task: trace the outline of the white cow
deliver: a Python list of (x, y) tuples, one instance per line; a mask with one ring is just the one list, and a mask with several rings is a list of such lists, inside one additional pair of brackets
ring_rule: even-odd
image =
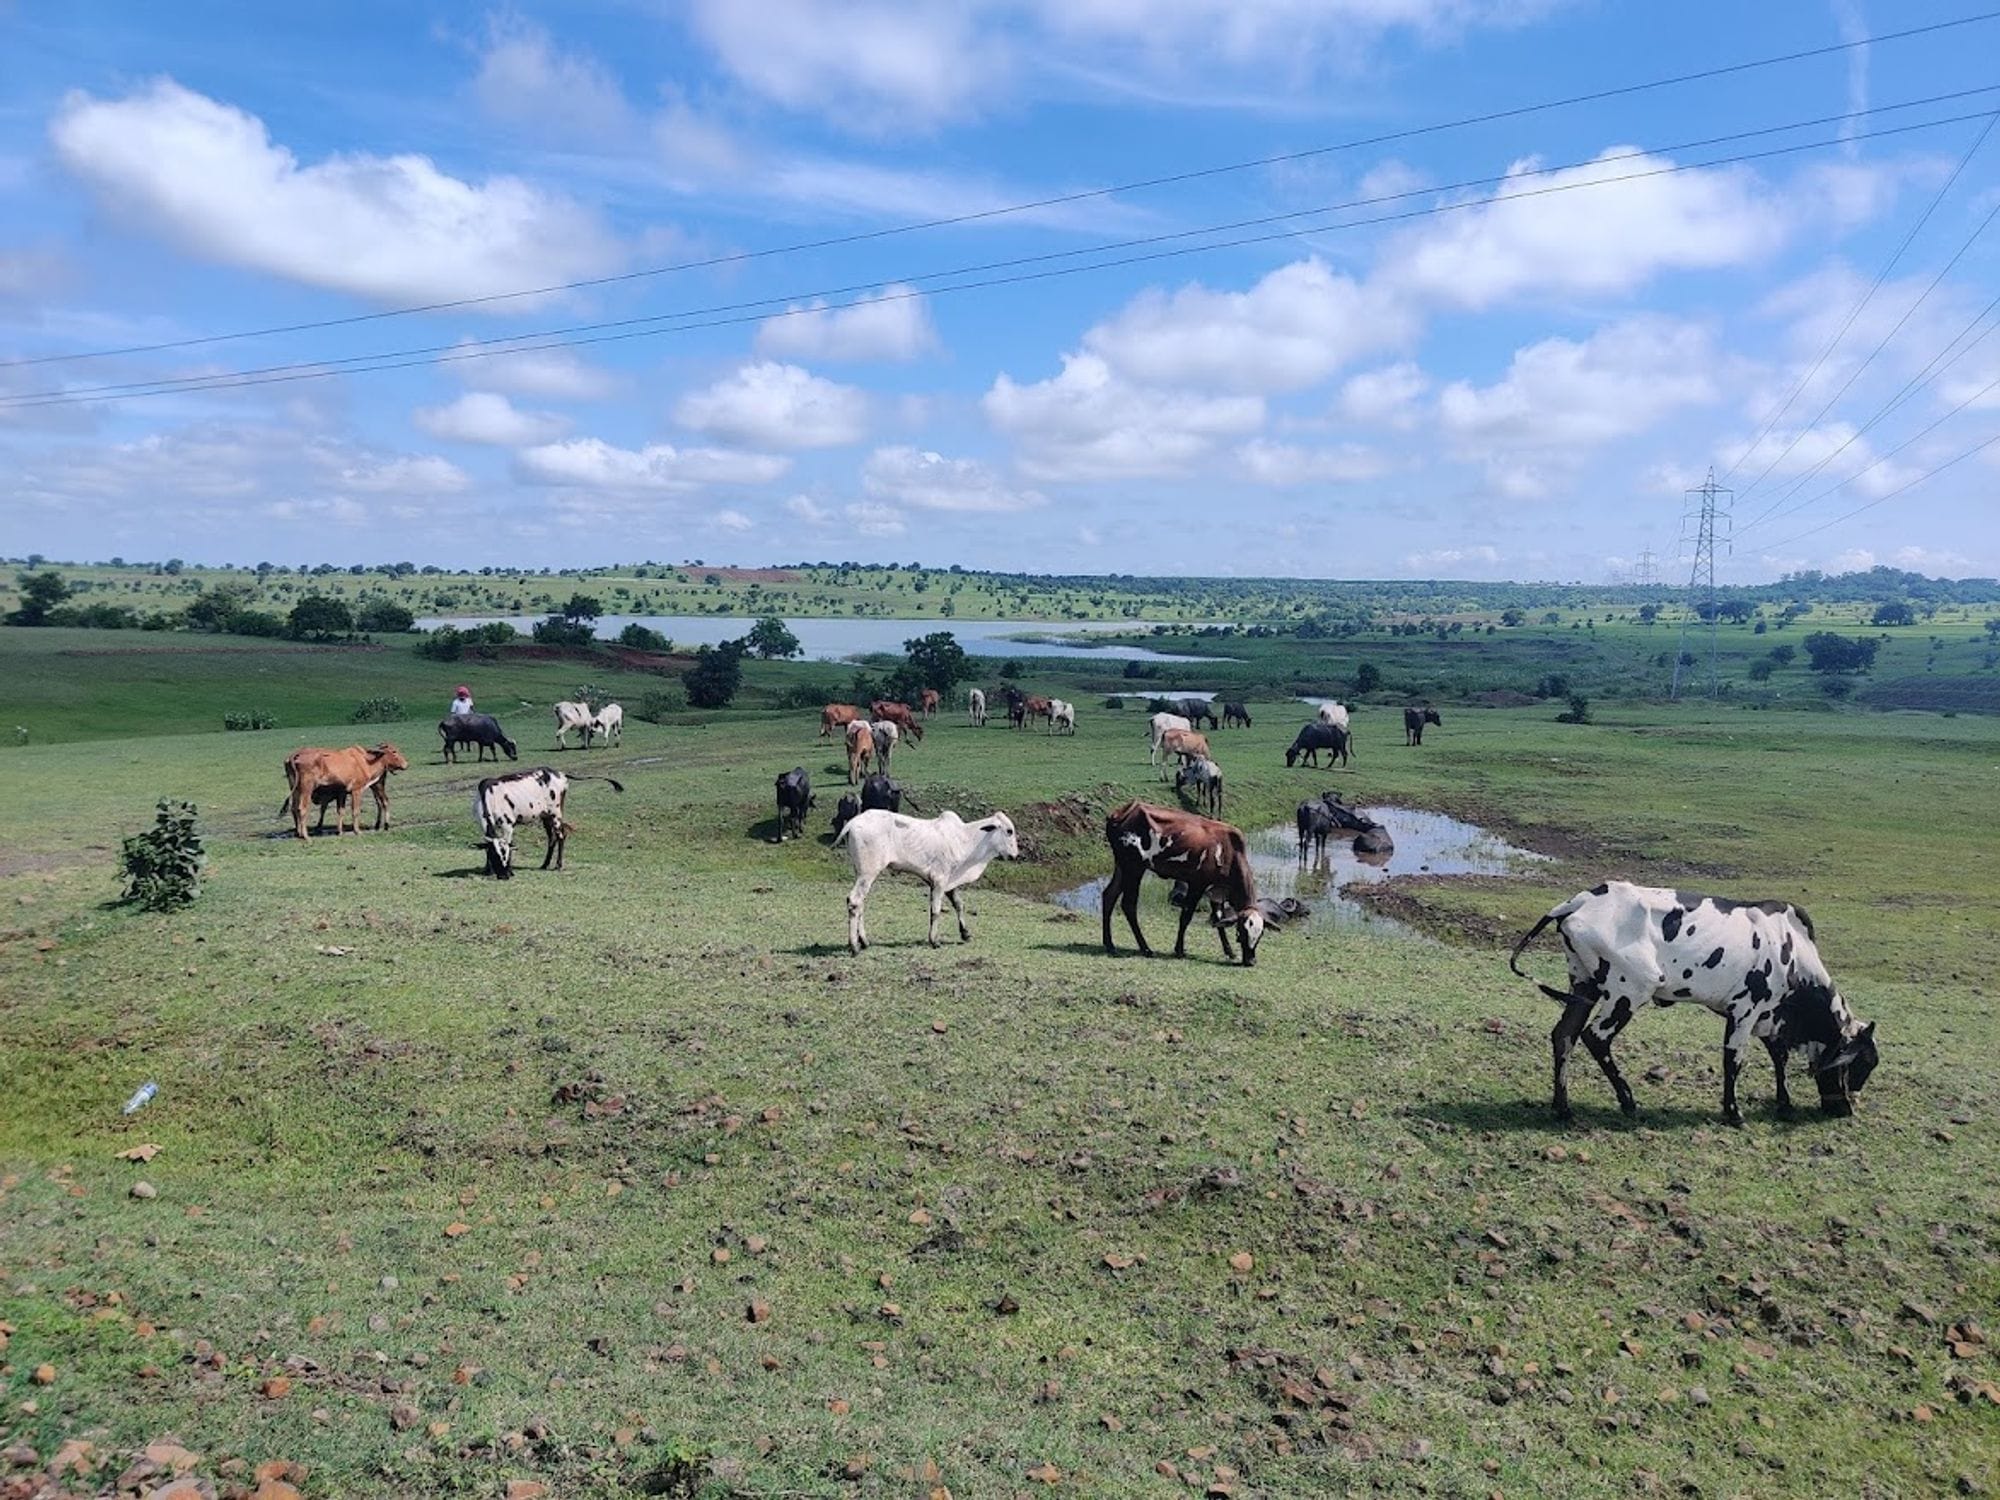
[(1047, 733), (1053, 734), (1060, 728), (1072, 734), (1075, 732), (1075, 708), (1073, 704), (1064, 700), (1051, 698), (1050, 703), (1050, 710)]
[(1317, 722), (1345, 730), (1349, 729), (1349, 710), (1345, 705), (1330, 701), (1321, 703), (1316, 711)]
[(972, 727), (984, 727), (987, 720), (987, 709), (986, 698), (983, 690), (975, 688), (969, 691), (968, 702), (969, 719)]
[(902, 871), (919, 876), (929, 888), (929, 943), (938, 946), (937, 925), (944, 901), (948, 899), (958, 919), (961, 941), (969, 941), (971, 933), (957, 892), (977, 881), (993, 858), (1019, 858), (1020, 851), (1015, 828), (1007, 814), (996, 812), (970, 825), (949, 809), (933, 818), (917, 818), (878, 808), (861, 812), (847, 823), (834, 842), (846, 847), (857, 878), (847, 898), (850, 950), (857, 954), (869, 944), (865, 929), (865, 900), (874, 882), (884, 871)]
[(1191, 721), (1183, 716), (1162, 711), (1151, 716), (1148, 733), (1150, 750), (1149, 763), (1158, 765), (1161, 747), (1165, 736), (1171, 730), (1189, 731), (1192, 727)]
[(892, 721), (886, 720), (871, 721), (869, 726), (874, 742), (874, 758), (877, 771), (887, 774), (894, 750), (898, 747), (901, 734), (901, 728)]
[(592, 711), (588, 703), (563, 701), (553, 704), (556, 729), (557, 749), (567, 749), (566, 738), (570, 732), (580, 732), (584, 737), (585, 748), (588, 747)]
[(622, 744), (622, 707), (614, 702), (599, 708), (585, 727), (585, 747), (588, 748), (593, 733), (602, 736), (607, 744)]

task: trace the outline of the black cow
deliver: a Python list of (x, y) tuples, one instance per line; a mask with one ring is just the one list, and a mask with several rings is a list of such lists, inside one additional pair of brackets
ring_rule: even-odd
[(448, 717), (440, 721), (438, 729), (442, 739), (444, 759), (448, 762), (456, 762), (458, 748), (468, 745), (477, 746), (475, 761), (487, 759), (486, 751), (492, 751), (492, 759), (498, 762), (502, 749), (510, 761), (518, 759), (517, 745), (504, 732), (497, 720), (491, 715), (475, 713)]
[(1246, 729), (1252, 726), (1252, 720), (1245, 704), (1238, 702), (1226, 702), (1223, 709), (1222, 722), (1223, 727), (1232, 727), (1238, 724)]
[(1008, 719), (1012, 727), (1019, 729), (1025, 726), (1027, 706), (1027, 696), (1011, 685), (1005, 689)]
[(795, 767), (775, 779), (775, 795), (778, 812), (778, 841), (783, 842), (789, 830), (793, 836), (803, 836), (805, 815), (817, 804), (808, 774), (803, 767)]
[(876, 773), (865, 778), (860, 786), (859, 796), (849, 792), (840, 798), (832, 824), (832, 830), (837, 835), (844, 829), (847, 823), (864, 811), (882, 808), (899, 814), (906, 799), (914, 810), (920, 810), (914, 798), (896, 781), (884, 774)]
[(1326, 847), (1337, 826), (1332, 815), (1324, 803), (1317, 798), (1298, 804), (1296, 812), (1298, 855), (1302, 864), (1307, 860), (1309, 851), (1315, 861), (1324, 860), (1326, 853)]
[(1405, 708), (1403, 716), (1406, 733), (1406, 746), (1421, 746), (1425, 724), (1441, 726), (1441, 717), (1434, 708)]
[(1370, 822), (1354, 838), (1353, 847), (1358, 854), (1381, 856), (1385, 859), (1394, 853), (1393, 840), (1383, 824)]
[(1213, 701), (1196, 698), (1186, 698), (1171, 702), (1170, 711), (1188, 719), (1191, 727), (1200, 729), (1205, 719), (1208, 728), (1217, 728), (1219, 723)]
[(1319, 766), (1318, 755), (1323, 750), (1329, 754), (1329, 765), (1335, 757), (1345, 764), (1350, 760), (1350, 737), (1348, 732), (1338, 727), (1313, 721), (1304, 725), (1292, 744), (1285, 752), (1285, 762), (1288, 768), (1294, 766), (1303, 753), (1310, 765)]

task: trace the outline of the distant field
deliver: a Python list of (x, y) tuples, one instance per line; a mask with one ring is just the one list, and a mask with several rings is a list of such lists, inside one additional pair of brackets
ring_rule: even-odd
[[(843, 947), (845, 864), (821, 842), (840, 779), (811, 713), (753, 706), (833, 668), (755, 666), (744, 709), (629, 725), (622, 750), (554, 753), (543, 707), (517, 711), (525, 759), (620, 777), (576, 789), (569, 869), (482, 879), (466, 804), (477, 768), (437, 764), (432, 726), (451, 682), (470, 676), (482, 705), (546, 701), (580, 676), (573, 662), (427, 663), (410, 653), (0, 629), (0, 681), (32, 741), (10, 752), (0, 867), (0, 1445), (88, 1442), (86, 1491), (114, 1480), (141, 1445), (172, 1434), (216, 1482), (273, 1459), (304, 1465), (309, 1496), (493, 1495), (531, 1479), (558, 1495), (1141, 1494), (1924, 1495), (1979, 1491), (2000, 1466), (1999, 1354), (1946, 1332), (2000, 1306), (2000, 855), (1992, 814), (2000, 719), (1601, 703), (1595, 725), (1557, 725), (1552, 702), (1496, 711), (1450, 705), (1422, 750), (1406, 750), (1392, 705), (1361, 705), (1351, 769), (1286, 771), (1281, 753), (1304, 707), (1254, 691), (1255, 729), (1216, 733), (1234, 822), (1276, 825), (1310, 792), (1455, 812), (1555, 857), (1528, 877), (1455, 882), (1397, 873), (1379, 903), (1434, 936), (1294, 930), (1268, 936), (1256, 969), (1227, 968), (1200, 927), (1187, 962), (1103, 956), (1096, 926), (1045, 897), (1106, 867), (1098, 818), (1117, 798), (1168, 795), (1147, 767), (1139, 714), (1084, 697), (1074, 740), (942, 720), (895, 768), (926, 805), (1013, 812), (1029, 854), (976, 890), (970, 946), (924, 947), (920, 890), (891, 876), (870, 902), (877, 948), (856, 960)], [(1505, 971), (1505, 947), (1548, 903), (1608, 874), (1804, 901), (1846, 994), (1881, 1030), (1884, 1063), (1852, 1121), (1772, 1117), (1768, 1065), (1752, 1060), (1744, 1131), (1717, 1124), (1719, 1024), (1677, 1011), (1643, 1017), (1619, 1047), (1643, 1114), (1627, 1128), (1586, 1060), (1575, 1076), (1577, 1127), (1547, 1120), (1548, 1002)], [(295, 744), (389, 737), (412, 749), (390, 832), (301, 845), (278, 834), (279, 758)], [(195, 907), (163, 918), (115, 907), (114, 849), (164, 795), (199, 801), (214, 865)], [(1648, 658), (1637, 627), (1464, 642), (1369, 642), (1388, 673), (1488, 677)], [(771, 778), (802, 763), (821, 789), (808, 840), (771, 845)], [(1284, 660), (1249, 645), (1243, 672), (1282, 683), (1352, 670), (1352, 643)], [(1119, 668), (1028, 666), (1029, 688), (1121, 683)], [(348, 725), (354, 701), (402, 695), (405, 723)], [(215, 733), (250, 698), (278, 712), (278, 731)], [(1164, 947), (1172, 913), (1149, 883), (1143, 920)], [(160, 1097), (128, 1121), (117, 1108), (148, 1077)]]

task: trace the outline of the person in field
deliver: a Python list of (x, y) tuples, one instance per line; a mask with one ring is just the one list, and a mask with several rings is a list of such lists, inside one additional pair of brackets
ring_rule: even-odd
[(461, 685), (454, 688), (454, 694), (448, 712), (450, 717), (463, 717), (474, 713), (473, 699), (469, 686)]

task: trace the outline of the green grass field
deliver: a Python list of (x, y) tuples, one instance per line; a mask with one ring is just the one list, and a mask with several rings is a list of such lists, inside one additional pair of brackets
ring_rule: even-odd
[[(1261, 698), (1255, 729), (1214, 735), (1235, 823), (1273, 825), (1319, 788), (1470, 817), (1555, 858), (1514, 880), (1391, 879), (1379, 904), (1428, 932), (1291, 930), (1267, 937), (1255, 970), (1228, 967), (1199, 928), (1185, 962), (1102, 955), (1095, 925), (1045, 898), (1108, 867), (1098, 818), (1109, 803), (1155, 790), (1136, 711), (1106, 712), (1080, 690), (1117, 670), (1023, 679), (1080, 701), (1074, 740), (943, 721), (895, 769), (926, 803), (1014, 814), (1028, 854), (975, 889), (972, 944), (925, 947), (921, 890), (890, 876), (870, 901), (871, 952), (845, 952), (845, 861), (821, 842), (840, 780), (811, 713), (740, 710), (628, 725), (622, 749), (554, 754), (545, 707), (517, 711), (524, 761), (619, 776), (573, 792), (569, 868), (493, 883), (478, 876), (468, 767), (435, 763), (440, 690), (473, 667), (267, 644), (141, 657), (76, 655), (79, 632), (0, 631), (10, 713), (39, 727), (7, 760), (0, 900), (0, 1444), (34, 1448), (0, 1483), (89, 1443), (73, 1492), (109, 1489), (142, 1446), (171, 1436), (223, 1490), (271, 1460), (298, 1464), (309, 1496), (484, 1495), (533, 1479), (557, 1495), (1417, 1495), (1929, 1495), (1991, 1487), (2000, 1455), (2000, 1345), (1947, 1331), (2000, 1305), (2000, 1037), (1990, 980), (2000, 962), (1999, 720), (1970, 716), (1618, 706), (1574, 727), (1537, 708), (1451, 708), (1417, 751), (1388, 707), (1361, 707), (1352, 769), (1287, 772), (1280, 754), (1305, 710)], [(1548, 1002), (1505, 970), (1505, 948), (1551, 902), (1606, 875), (1801, 900), (1856, 1011), (1879, 1023), (1883, 1063), (1853, 1120), (1775, 1119), (1762, 1061), (1749, 1068), (1746, 1129), (1718, 1124), (1720, 1024), (1679, 1010), (1642, 1018), (1619, 1044), (1643, 1112), (1628, 1128), (1587, 1061), (1574, 1075), (1578, 1125), (1547, 1118)], [(297, 844), (275, 816), (290, 748), (387, 737), (410, 750), (390, 832)], [(115, 850), (166, 795), (199, 802), (213, 863), (200, 900), (167, 917), (116, 906)], [(504, 662), (474, 682), (482, 704), (547, 703), (581, 676), (572, 662)], [(807, 765), (822, 800), (805, 842), (770, 844), (772, 777)], [(219, 717), (253, 691), (280, 729), (221, 735)], [(348, 725), (354, 701), (402, 695), (409, 723)], [(747, 701), (816, 669), (758, 667)], [(1172, 912), (1149, 882), (1147, 933), (1165, 948)], [(119, 1105), (149, 1077), (160, 1097), (128, 1120)]]

